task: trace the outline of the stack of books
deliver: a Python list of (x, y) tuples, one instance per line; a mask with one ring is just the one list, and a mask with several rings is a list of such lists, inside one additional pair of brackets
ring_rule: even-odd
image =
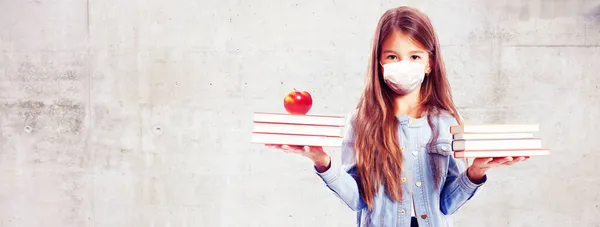
[(496, 157), (507, 157), (530, 156), (549, 155), (549, 149), (543, 147), (541, 138), (533, 136), (535, 132), (539, 131), (539, 125), (527, 124), (525, 125), (459, 125), (451, 126), (450, 131), (453, 136), (452, 147), (454, 153), (454, 157), (459, 158)]
[(266, 144), (309, 146), (336, 147), (341, 147), (344, 134), (344, 129), (346, 118), (342, 116), (306, 115), (293, 115), (281, 113), (277, 113), (255, 112), (253, 118), (253, 128), (252, 132), (251, 143)]

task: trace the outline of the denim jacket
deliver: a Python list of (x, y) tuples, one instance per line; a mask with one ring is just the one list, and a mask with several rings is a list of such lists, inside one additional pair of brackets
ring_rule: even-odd
[[(449, 114), (444, 113), (437, 116), (428, 116), (418, 119), (406, 116), (396, 116), (400, 123), (398, 130), (399, 139), (404, 161), (404, 169), (401, 180), (403, 188), (403, 202), (395, 202), (386, 195), (383, 185), (380, 185), (379, 191), (374, 198), (374, 207), (370, 212), (359, 193), (355, 156), (352, 125), (350, 123), (353, 115), (349, 115), (347, 119), (346, 130), (341, 150), (341, 164), (332, 158), (329, 170), (322, 173), (315, 171), (325, 183), (348, 207), (357, 212), (357, 226), (409, 227), (413, 211), (420, 227), (440, 227), (453, 226), (452, 214), (456, 213), (478, 190), (488, 180), (485, 175), (481, 184), (475, 184), (469, 180), (466, 174), (466, 165), (464, 159), (454, 159), (452, 151), (452, 137), (449, 126), (458, 124), (455, 118)], [(438, 138), (431, 150), (427, 145), (432, 135), (430, 126), (427, 121), (427, 117), (431, 118), (439, 133)], [(435, 188), (435, 181), (431, 166), (434, 159), (440, 171), (439, 178), (439, 186)]]

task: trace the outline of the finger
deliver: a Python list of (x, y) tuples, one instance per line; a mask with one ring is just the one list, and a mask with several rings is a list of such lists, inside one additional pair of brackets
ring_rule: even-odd
[(513, 157), (503, 157), (505, 158), (500, 160), (503, 160), (499, 163), (501, 164), (510, 163), (514, 161)]
[(509, 166), (514, 164), (520, 161), (518, 160), (520, 159), (515, 159), (512, 161), (506, 162), (501, 165)]
[(512, 157), (513, 159), (513, 164), (515, 162), (519, 162), (524, 160), (527, 158), (525, 157), (518, 156), (516, 157)]
[(310, 153), (311, 149), (309, 146), (304, 146), (303, 148), (303, 152), (306, 153)]
[(281, 145), (278, 147), (284, 151), (284, 152), (289, 153), (291, 150), (289, 146), (285, 145)]
[(514, 161), (505, 163), (505, 165), (512, 165), (518, 162), (521, 162), (527, 159), (526, 157), (513, 157)]
[(491, 158), (489, 157), (476, 157), (474, 160), (474, 162), (485, 162), (491, 160)]
[(287, 145), (292, 149), (293, 149), (297, 151), (301, 151), (303, 150), (303, 146), (293, 145)]
[(485, 164), (492, 165), (497, 164), (500, 160), (502, 158), (496, 157), (492, 157), (494, 158), (490, 158), (492, 159)]
[(289, 153), (298, 153), (297, 149), (296, 149), (293, 147), (289, 145), (283, 145), (281, 146), (283, 150)]
[(489, 165), (501, 165), (506, 162), (509, 162), (513, 160), (512, 157), (500, 157), (498, 158), (494, 158), (494, 160), (490, 162), (489, 161)]
[(285, 144), (287, 145), (282, 145), (283, 148), (292, 149), (298, 149), (302, 146), (293, 145), (289, 145)]
[(488, 164), (493, 160), (495, 159), (491, 157), (490, 158), (486, 158), (486, 161), (485, 159), (484, 164)]
[(275, 144), (266, 144), (267, 147), (272, 148), (281, 148), (281, 145)]

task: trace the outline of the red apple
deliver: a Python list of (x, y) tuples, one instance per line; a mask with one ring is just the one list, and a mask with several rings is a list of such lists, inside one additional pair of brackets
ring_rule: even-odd
[(312, 106), (312, 98), (310, 94), (306, 91), (298, 91), (295, 89), (287, 94), (284, 99), (284, 106), (286, 110), (289, 114), (298, 115), (304, 115), (308, 113)]

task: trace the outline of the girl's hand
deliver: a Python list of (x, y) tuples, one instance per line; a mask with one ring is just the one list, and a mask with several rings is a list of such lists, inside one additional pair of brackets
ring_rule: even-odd
[(272, 148), (280, 149), (288, 153), (299, 154), (309, 158), (313, 161), (315, 166), (319, 172), (324, 172), (329, 168), (330, 162), (330, 158), (327, 153), (325, 153), (322, 147), (310, 146), (306, 146), (284, 145), (268, 144), (265, 146)]
[(483, 169), (488, 170), (486, 169), (502, 166), (509, 166), (521, 161), (524, 161), (530, 158), (527, 156), (525, 157), (506, 157), (484, 158), (475, 158), (472, 165), (471, 166), (476, 168)]
[(472, 182), (476, 183), (480, 183), (488, 169), (497, 167), (502, 166), (509, 166), (514, 164), (518, 162), (525, 161), (531, 157), (526, 156), (524, 157), (506, 157), (484, 158), (475, 158), (472, 164), (467, 171), (467, 175)]

